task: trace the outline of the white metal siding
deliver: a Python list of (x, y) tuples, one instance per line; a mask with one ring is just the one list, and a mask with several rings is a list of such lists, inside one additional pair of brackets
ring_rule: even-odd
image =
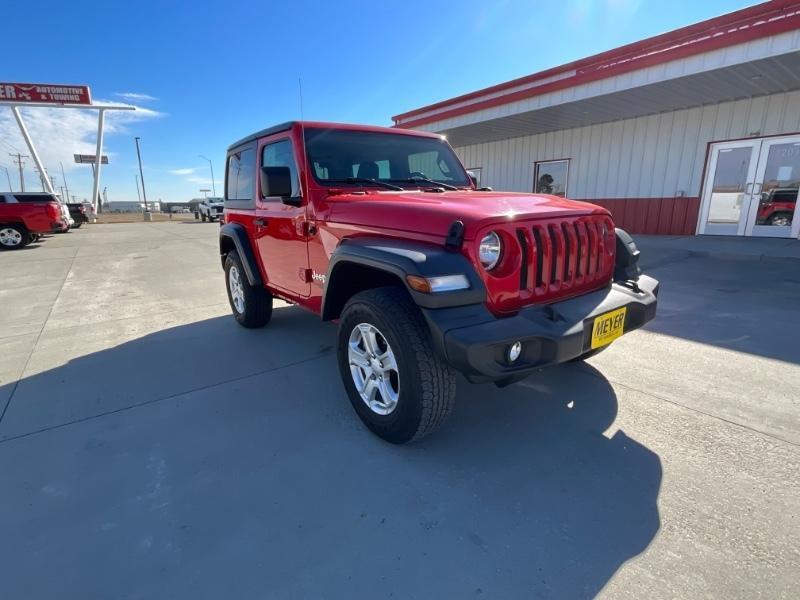
[(458, 147), (456, 151), (468, 168), (482, 168), (482, 184), (499, 190), (532, 192), (534, 161), (570, 158), (568, 195), (573, 198), (610, 198), (699, 196), (707, 142), (748, 137), (800, 132), (800, 91), (795, 91), (669, 112), (576, 128)]

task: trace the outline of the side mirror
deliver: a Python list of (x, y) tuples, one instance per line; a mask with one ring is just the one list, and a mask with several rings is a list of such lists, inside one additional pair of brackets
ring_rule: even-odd
[(289, 198), (292, 194), (292, 183), (291, 172), (288, 167), (269, 167), (265, 166), (261, 168), (260, 176), (262, 197), (274, 197)]
[(477, 188), (478, 186), (478, 181), (476, 176), (469, 174), (469, 177), (473, 185), (473, 187)]

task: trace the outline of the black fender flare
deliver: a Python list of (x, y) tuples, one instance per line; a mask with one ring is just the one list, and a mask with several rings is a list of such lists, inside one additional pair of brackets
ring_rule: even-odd
[(220, 227), (219, 235), (220, 253), (221, 261), (224, 268), (226, 253), (224, 249), (229, 239), (232, 242), (238, 254), (242, 261), (246, 276), (250, 285), (257, 286), (263, 285), (263, 283), (257, 261), (245, 229), (241, 224), (235, 223), (226, 223)]
[[(402, 284), (417, 305), (426, 309), (482, 304), (486, 302), (486, 291), (482, 280), (469, 260), (461, 252), (449, 250), (443, 247), (425, 243), (367, 237), (345, 239), (334, 251), (329, 262), (322, 299), (322, 320), (337, 318), (336, 309), (342, 303), (336, 288), (350, 287), (336, 275), (346, 265), (356, 265), (373, 269), (395, 276)], [(436, 293), (422, 293), (411, 288), (405, 277), (409, 275), (429, 277), (464, 273), (471, 285), (468, 289)]]

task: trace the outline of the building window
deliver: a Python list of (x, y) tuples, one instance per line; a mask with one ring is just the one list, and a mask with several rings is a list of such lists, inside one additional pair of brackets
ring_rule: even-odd
[(468, 168), (466, 169), (469, 176), (475, 179), (476, 187), (478, 188), (482, 187), (481, 179), (482, 173), (482, 167), (474, 167), (472, 168)]
[(562, 159), (560, 160), (536, 162), (534, 172), (534, 187), (533, 191), (536, 193), (549, 194), (562, 197), (566, 197), (567, 193), (567, 189), (569, 166), (569, 159)]

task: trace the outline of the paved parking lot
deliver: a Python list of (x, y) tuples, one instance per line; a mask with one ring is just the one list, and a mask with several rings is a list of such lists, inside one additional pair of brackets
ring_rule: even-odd
[(456, 411), (443, 430), (415, 445), (395, 448), (372, 436), (358, 422), (342, 390), (334, 358), (334, 327), (296, 308), (279, 305), (265, 330), (243, 330), (230, 318), (216, 247), (217, 224), (187, 223), (92, 225), (16, 252), (0, 253), (0, 474), (0, 558), (3, 598), (574, 598), (601, 595), (626, 598), (800, 598), (800, 310), (800, 264), (681, 258), (652, 269), (663, 285), (659, 317), (645, 330), (626, 336), (587, 364), (558, 367), (506, 389), (460, 383)]

